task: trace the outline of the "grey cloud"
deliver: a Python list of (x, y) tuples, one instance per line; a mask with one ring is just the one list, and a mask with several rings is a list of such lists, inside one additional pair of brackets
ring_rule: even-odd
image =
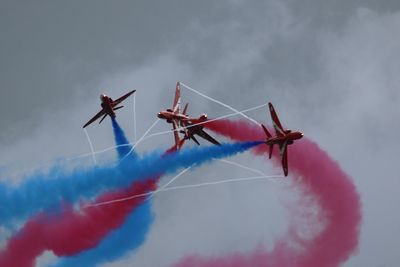
[[(196, 89), (241, 109), (270, 100), (274, 102), (284, 124), (293, 129), (301, 129), (330, 153), (354, 179), (363, 200), (364, 222), (361, 229), (360, 251), (344, 266), (360, 266), (385, 264), (395, 267), (400, 261), (396, 249), (400, 246), (393, 233), (399, 225), (399, 217), (388, 209), (398, 202), (397, 142), (399, 106), (398, 73), (399, 29), (399, 1), (307, 1), (275, 1), (187, 2), (153, 1), (139, 4), (132, 2), (116, 5), (105, 2), (70, 4), (52, 3), (46, 6), (10, 4), (1, 10), (0, 23), (2, 39), (0, 78), (3, 97), (0, 101), (1, 121), (7, 130), (2, 131), (0, 139), (4, 145), (0, 156), (2, 164), (13, 162), (35, 166), (37, 161), (88, 152), (88, 145), (80, 127), (85, 119), (99, 108), (97, 95), (105, 90), (111, 95), (117, 95), (132, 87), (137, 89), (138, 132), (142, 134), (155, 119), (154, 114), (171, 103), (175, 81), (180, 79)], [(284, 208), (279, 200), (289, 197), (279, 189), (247, 184), (191, 192), (185, 191), (157, 196), (154, 205), (157, 219), (144, 246), (135, 255), (107, 266), (130, 266), (133, 262), (143, 267), (151, 261), (152, 266), (164, 266), (164, 262), (173, 262), (185, 252), (227, 252), (233, 249), (248, 250), (260, 242), (268, 244), (285, 227)], [(190, 102), (191, 115), (207, 111), (211, 117), (230, 112), (185, 90), (182, 97)], [(216, 164), (182, 178), (177, 184), (223, 177), (228, 172), (226, 167)], [(88, 129), (97, 150), (113, 144), (109, 122)], [(131, 102), (117, 115), (131, 140), (133, 135)], [(172, 137), (167, 135), (146, 141), (138, 148), (141, 152), (172, 143)], [(269, 166), (246, 155), (235, 160), (269, 172), (275, 172)], [(254, 221), (249, 222), (231, 208), (237, 204)], [(251, 113), (258, 121), (268, 121), (266, 110)], [(226, 224), (219, 210), (231, 221), (236, 220), (223, 231)], [(26, 101), (8, 101), (27, 94)], [(155, 130), (167, 130), (166, 124), (159, 124)], [(242, 224), (251, 226), (252, 230), (242, 230)], [(239, 237), (245, 240), (242, 246), (236, 242)], [(209, 232), (205, 236), (196, 229)], [(42, 149), (49, 139), (51, 144)]]
[(8, 97), (0, 97), (0, 116), (3, 127), (0, 136), (0, 142), (15, 142), (26, 129), (34, 129), (37, 121), (42, 121), (46, 114), (56, 109), (63, 109), (76, 106), (78, 99), (88, 97), (91, 92), (98, 90), (96, 87), (102, 76), (117, 72), (125, 67), (138, 68), (145, 62), (155, 58), (180, 42), (181, 36), (193, 14), (202, 15), (210, 4), (203, 1), (194, 2), (190, 5), (182, 5), (169, 1), (145, 1), (141, 2), (121, 1), (117, 4), (106, 1), (80, 1), (60, 3), (49, 1), (45, 4), (31, 3), (17, 3), (13, 1), (3, 1), (0, 19), (1, 41), (0, 86), (2, 94)]

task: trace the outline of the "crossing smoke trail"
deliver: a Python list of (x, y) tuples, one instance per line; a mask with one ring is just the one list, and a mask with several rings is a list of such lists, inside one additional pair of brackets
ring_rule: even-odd
[[(41, 255), (46, 249), (59, 256), (69, 256), (100, 245), (98, 249), (82, 253), (75, 259), (64, 258), (57, 266), (70, 266), (70, 262), (78, 262), (87, 266), (90, 262), (95, 263), (117, 257), (129, 248), (134, 248), (142, 243), (153, 219), (148, 202), (139, 207), (145, 197), (133, 199), (119, 205), (111, 205), (92, 207), (82, 204), (78, 210), (66, 204), (58, 213), (42, 213), (29, 220), (19, 232), (7, 242), (5, 249), (0, 254), (0, 266), (14, 265), (19, 266), (33, 266), (37, 256)], [(147, 179), (143, 178), (139, 181), (134, 182), (130, 188), (106, 194), (96, 199), (97, 203), (128, 196), (146, 193), (155, 189), (157, 179)], [(205, 154), (194, 155), (185, 152), (165, 155), (161, 158), (171, 164), (177, 163), (175, 156), (181, 154), (183, 161), (196, 162), (196, 158), (203, 157), (203, 161), (213, 159), (209, 155), (207, 160)], [(134, 233), (130, 238), (125, 238), (125, 246), (119, 241), (122, 236), (117, 234), (122, 231), (114, 231), (106, 241), (101, 243), (104, 237), (110, 234), (110, 231), (114, 230), (121, 226), (127, 217), (130, 228)], [(117, 145), (126, 144), (127, 140), (123, 138), (122, 130), (115, 127)], [(229, 145), (225, 145), (226, 153), (235, 153), (237, 149)], [(250, 148), (258, 144), (256, 141), (237, 145)], [(126, 151), (118, 150), (120, 159), (132, 148), (128, 147)], [(118, 246), (112, 245), (117, 241)], [(135, 163), (131, 158), (131, 164)], [(132, 215), (128, 216), (133, 209)]]
[(136, 208), (130, 213), (126, 213), (127, 217), (125, 222), (120, 227), (113, 230), (94, 248), (86, 250), (87, 248), (75, 256), (69, 257), (62, 257), (51, 267), (89, 266), (100, 266), (100, 264), (110, 262), (119, 258), (127, 253), (135, 250), (141, 246), (144, 242), (154, 219), (151, 208), (152, 200), (148, 200)]
[[(102, 263), (109, 262), (122, 256), (129, 251), (132, 251), (136, 249), (143, 243), (152, 223), (153, 219), (151, 212), (151, 207), (152, 199), (145, 196), (145, 192), (137, 194), (133, 192), (128, 192), (127, 194), (130, 201), (132, 195), (139, 197), (140, 196), (147, 197), (146, 201), (138, 207), (134, 208), (131, 213), (127, 212), (117, 213), (117, 216), (126, 216), (126, 221), (118, 228), (114, 229), (95, 247), (89, 249), (81, 247), (81, 252), (76, 255), (68, 257), (61, 257), (53, 267), (86, 266), (97, 266)], [(177, 151), (174, 145), (163, 154), (168, 155)], [(130, 148), (119, 154), (119, 159), (123, 158), (126, 153), (132, 149)], [(100, 201), (93, 203), (109, 203), (106, 198), (104, 201)], [(149, 178), (147, 181), (151, 180), (158, 181), (160, 177), (155, 178)], [(122, 199), (117, 196), (115, 196), (109, 200)], [(157, 183), (155, 181), (152, 193), (156, 189)], [(115, 203), (115, 205), (106, 204), (112, 208), (120, 203)], [(108, 216), (115, 216), (115, 213), (109, 213)], [(102, 205), (93, 205), (101, 209)], [(121, 197), (126, 200), (124, 202), (127, 201), (127, 197)]]
[[(288, 148), (290, 173), (301, 178), (295, 180), (294, 184), (302, 193), (302, 198), (307, 199), (312, 195), (316, 202), (308, 205), (319, 205), (318, 225), (311, 225), (311, 230), (314, 230), (314, 236), (305, 238), (300, 236), (295, 221), (291, 222), (288, 232), (285, 236), (276, 242), (274, 248), (270, 251), (264, 251), (261, 247), (250, 253), (236, 253), (208, 258), (195, 254), (185, 257), (173, 266), (178, 267), (241, 267), (245, 266), (274, 267), (302, 266), (307, 267), (333, 267), (342, 265), (356, 250), (358, 243), (361, 218), (361, 206), (359, 196), (350, 178), (347, 174), (343, 172), (337, 163), (332, 160), (326, 152), (320, 149), (318, 145), (304, 138)], [(233, 121), (226, 120), (205, 124), (208, 129), (237, 141), (266, 139), (263, 132), (258, 126), (241, 121)], [(256, 155), (266, 156), (266, 146), (259, 146), (253, 150)], [(276, 153), (274, 161), (278, 162)]]
[[(97, 245), (90, 248), (86, 246), (81, 246), (78, 254), (71, 256), (62, 256), (53, 267), (86, 266), (97, 266), (102, 263), (109, 262), (122, 256), (129, 251), (135, 250), (143, 243), (153, 221), (153, 216), (151, 212), (151, 206), (152, 200), (146, 196), (142, 196), (148, 198), (139, 206), (133, 206), (131, 210), (125, 209), (120, 212), (108, 212), (108, 210), (118, 206), (119, 203), (112, 205), (107, 209), (101, 209), (103, 205), (94, 207), (104, 211), (105, 219), (107, 221), (109, 216), (115, 216), (125, 218), (125, 222), (117, 228), (109, 229), (108, 235)], [(104, 203), (108, 200), (121, 199), (115, 195), (110, 198), (101, 199), (93, 204)], [(150, 178), (145, 181), (149, 182), (154, 181), (153, 192), (156, 188), (159, 177), (156, 178)], [(119, 153), (119, 159), (123, 158), (132, 148), (128, 147), (123, 153)], [(176, 152), (174, 145), (163, 154), (165, 155)], [(126, 190), (125, 196), (137, 195), (132, 191)], [(146, 191), (142, 191), (139, 195), (146, 194)], [(126, 140), (119, 143), (129, 143)], [(130, 203), (120, 203), (124, 206)], [(97, 222), (93, 221), (95, 228)]]
[[(106, 236), (113, 230), (121, 226), (131, 211), (135, 210), (133, 214), (135, 224), (131, 229), (131, 243), (141, 244), (153, 219), (148, 202), (144, 207), (139, 206), (145, 201), (145, 197), (140, 197), (125, 202), (118, 205), (111, 205), (95, 207), (88, 207), (83, 204), (78, 211), (70, 206), (66, 206), (57, 214), (51, 214), (42, 213), (27, 222), (21, 230), (8, 241), (6, 247), (0, 253), (0, 266), (10, 266), (29, 267), (33, 266), (37, 257), (47, 250), (51, 251), (58, 256), (64, 256), (73, 255), (90, 248), (96, 247), (102, 240)], [(136, 182), (130, 187), (120, 192), (115, 192), (106, 194), (98, 198), (95, 202), (100, 202), (130, 195), (146, 193), (155, 189), (157, 180), (153, 179), (147, 179), (142, 182)]]
[[(9, 240), (6, 247), (0, 254), (0, 266), (33, 266), (37, 257), (47, 250), (52, 251), (55, 255), (64, 256), (55, 265), (60, 266), (94, 266), (102, 262), (109, 261), (118, 257), (128, 250), (132, 250), (142, 244), (153, 220), (150, 201), (145, 201), (145, 196), (127, 201), (118, 205), (109, 205), (102, 207), (95, 207), (82, 204), (78, 210), (66, 205), (58, 214), (49, 214), (43, 213), (35, 217), (26, 223), (19, 233)], [(130, 187), (114, 192), (107, 193), (97, 198), (94, 203), (98, 203), (132, 195), (142, 194), (155, 190), (158, 178), (150, 178), (133, 183)], [(129, 143), (117, 122), (113, 119), (113, 129), (117, 147), (118, 157), (122, 158), (131, 150), (131, 146), (121, 146)], [(174, 152), (174, 146), (166, 151), (167, 154)], [(64, 257), (79, 254), (74, 257)]]
[(161, 152), (155, 152), (141, 157), (136, 160), (128, 157), (117, 165), (93, 167), (87, 169), (79, 168), (67, 174), (60, 166), (54, 167), (52, 171), (45, 175), (36, 175), (28, 179), (16, 188), (10, 188), (3, 184), (0, 184), (0, 216), (2, 224), (6, 224), (16, 220), (25, 218), (46, 209), (52, 208), (57, 209), (53, 206), (61, 200), (70, 203), (74, 203), (79, 200), (91, 198), (103, 192), (129, 186), (133, 182), (141, 179), (144, 177), (157, 177), (160, 173), (167, 174), (177, 172), (181, 168), (185, 168), (192, 165), (197, 166), (205, 163), (211, 160), (231, 156), (243, 152), (260, 144), (257, 142), (243, 142), (245, 143), (223, 144), (220, 146), (214, 146), (186, 149), (176, 153), (163, 157)]
[[(51, 213), (42, 213), (29, 220), (19, 232), (8, 241), (4, 250), (0, 252), (0, 266), (34, 266), (35, 259), (48, 249), (57, 255), (72, 255), (96, 246), (113, 230), (121, 226), (128, 216), (130, 230), (135, 233), (124, 237), (124, 247), (134, 248), (142, 243), (153, 220), (149, 201), (144, 203), (145, 197), (128, 200), (120, 205), (110, 205), (103, 207), (90, 207), (82, 203), (80, 209), (75, 209), (66, 204), (57, 214)], [(95, 202), (102, 202), (134, 194), (142, 194), (154, 190), (158, 179), (145, 179), (134, 183), (129, 187), (116, 192), (110, 192), (98, 197)], [(104, 249), (100, 246), (97, 250), (104, 253), (92, 258), (92, 264), (90, 264), (90, 257), (79, 257), (78, 261), (80, 266), (94, 266), (93, 261), (98, 264), (106, 255), (107, 259), (120, 256), (115, 249), (103, 245)], [(121, 145), (129, 143), (117, 122), (113, 119), (113, 126), (119, 159), (132, 149)], [(169, 149), (166, 153), (171, 153), (174, 149)], [(68, 261), (59, 261), (60, 265)], [(121, 235), (118, 239), (121, 246)], [(114, 238), (112, 232), (110, 238)]]

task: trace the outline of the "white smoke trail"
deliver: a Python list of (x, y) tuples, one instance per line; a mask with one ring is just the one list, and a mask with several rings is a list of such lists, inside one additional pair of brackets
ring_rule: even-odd
[(221, 184), (235, 182), (249, 181), (258, 180), (269, 180), (272, 178), (284, 178), (284, 176), (278, 175), (274, 175), (272, 176), (257, 176), (238, 178), (225, 179), (213, 182), (207, 182), (195, 184), (186, 185), (169, 187), (161, 188), (157, 190), (145, 193), (133, 195), (131, 196), (113, 200), (101, 202), (89, 205), (87, 206), (89, 207), (93, 207), (107, 205), (130, 200), (135, 198), (157, 194), (161, 192), (168, 192), (166, 191), (185, 189), (192, 188), (208, 186)]
[(152, 129), (152, 128), (156, 126), (156, 124), (161, 120), (157, 118), (154, 122), (146, 131), (130, 150), (121, 160), (120, 158), (120, 162), (121, 162), (131, 154), (138, 144), (140, 144), (140, 143)]
[(236, 109), (224, 103), (206, 95), (196, 90), (181, 82), (179, 83), (184, 86), (187, 89), (200, 95), (207, 99), (212, 101), (225, 107), (235, 112), (236, 112), (245, 118), (258, 125), (261, 126), (257, 121), (253, 119)]
[(90, 155), (91, 154), (92, 155), (94, 163), (97, 165), (97, 163), (95, 155), (93, 146), (90, 138), (88, 133), (86, 129), (83, 129), (87, 138), (91, 151)]

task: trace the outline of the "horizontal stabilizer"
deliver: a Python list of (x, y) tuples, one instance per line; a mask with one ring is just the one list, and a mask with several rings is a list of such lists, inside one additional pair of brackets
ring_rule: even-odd
[(99, 124), (104, 120), (107, 115), (108, 114), (105, 114), (100, 121)]
[(220, 144), (217, 140), (212, 137), (202, 129), (195, 134), (197, 134), (204, 139), (210, 142), (211, 143), (219, 146)]
[(272, 136), (264, 125), (262, 123), (262, 127), (265, 133), (268, 138), (271, 138)]
[(197, 139), (196, 139), (194, 135), (192, 135), (191, 138), (197, 145), (201, 145), (200, 144)]
[(269, 145), (269, 159), (271, 159), (273, 150), (273, 145)]

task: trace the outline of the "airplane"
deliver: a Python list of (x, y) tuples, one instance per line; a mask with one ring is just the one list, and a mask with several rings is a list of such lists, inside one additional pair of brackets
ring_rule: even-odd
[(273, 145), (276, 144), (279, 146), (280, 153), (280, 157), (285, 177), (288, 175), (288, 163), (287, 146), (293, 144), (295, 140), (301, 139), (304, 134), (298, 131), (293, 132), (290, 130), (284, 130), (280, 122), (272, 103), (268, 103), (271, 117), (276, 134), (274, 138), (272, 136), (265, 126), (262, 123), (262, 127), (267, 137), (265, 142), (269, 147), (269, 158), (271, 158), (273, 149)]
[[(192, 139), (195, 143), (199, 145), (199, 143), (194, 136), (196, 134), (207, 140), (212, 143), (219, 145), (219, 142), (207, 134), (203, 129), (203, 125), (193, 125), (201, 122), (205, 122), (207, 120), (207, 116), (205, 113), (198, 118), (190, 118), (187, 114), (188, 104), (187, 102), (182, 112), (180, 112), (181, 93), (179, 80), (176, 85), (175, 95), (172, 108), (167, 109), (164, 111), (160, 111), (157, 115), (158, 118), (163, 119), (167, 121), (167, 123), (172, 123), (176, 149), (180, 149), (183, 145), (185, 140)], [(184, 133), (184, 137), (182, 140), (179, 135), (179, 132)], [(184, 129), (178, 132), (179, 127)]]
[(102, 116), (103, 116), (99, 123), (100, 124), (108, 114), (111, 118), (116, 118), (115, 110), (122, 108), (123, 106), (116, 107), (118, 105), (135, 92), (137, 90), (134, 90), (126, 94), (115, 100), (111, 100), (113, 99), (107, 96), (108, 95), (102, 94), (100, 95), (101, 105), (102, 109), (91, 119), (82, 127), (84, 128), (86, 127), (98, 119)]
[(187, 103), (182, 113), (180, 113), (180, 101), (181, 97), (180, 90), (180, 85), (179, 80), (176, 85), (175, 95), (172, 108), (171, 109), (167, 109), (164, 111), (160, 111), (157, 115), (158, 118), (166, 120), (169, 123), (179, 125), (179, 123), (182, 119), (186, 119), (190, 118), (186, 114), (187, 107)]
[(175, 142), (175, 149), (179, 149), (183, 146), (184, 140), (185, 139), (181, 139), (177, 130), (178, 128), (181, 124), (182, 119), (188, 119), (189, 117), (186, 113), (187, 107), (187, 103), (182, 113), (180, 113), (180, 85), (179, 80), (176, 85), (175, 95), (172, 108), (169, 108), (164, 111), (160, 111), (157, 115), (158, 118), (163, 119), (167, 121), (167, 123), (172, 123)]
[(204, 124), (207, 120), (207, 116), (206, 114), (202, 114), (199, 118), (187, 119), (182, 120), (182, 126), (184, 127), (184, 131), (180, 132), (184, 134), (184, 139), (190, 139), (194, 141), (197, 145), (201, 145), (195, 137), (195, 135), (197, 135), (208, 141), (213, 144), (218, 145), (220, 145), (220, 143), (208, 134), (208, 133), (204, 131)]

